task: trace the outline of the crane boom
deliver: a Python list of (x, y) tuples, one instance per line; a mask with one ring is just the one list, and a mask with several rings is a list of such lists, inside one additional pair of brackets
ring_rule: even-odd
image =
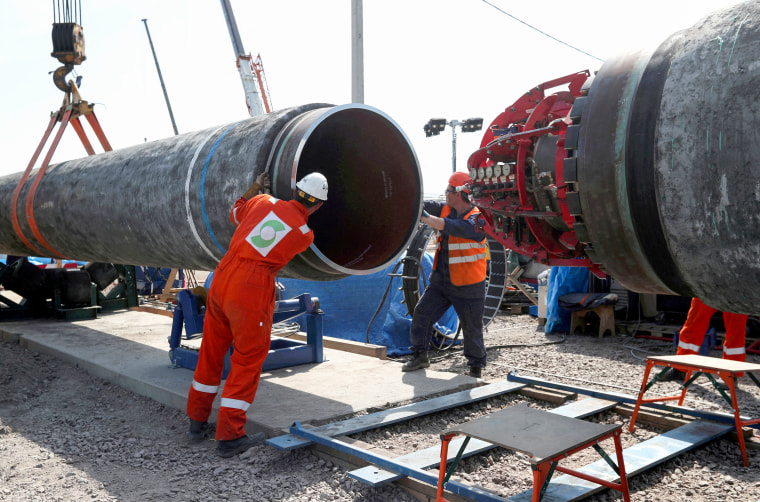
[(252, 64), (261, 93), (261, 97), (266, 113), (270, 113), (273, 109), (269, 95), (269, 92), (263, 67), (263, 63), (259, 54)]
[(245, 53), (243, 46), (231, 6), (229, 0), (220, 0), (232, 42), (236, 57), (236, 61), (244, 90), (247, 104), (250, 116), (256, 116), (264, 113), (261, 100), (258, 89), (258, 81), (253, 67), (251, 55)]

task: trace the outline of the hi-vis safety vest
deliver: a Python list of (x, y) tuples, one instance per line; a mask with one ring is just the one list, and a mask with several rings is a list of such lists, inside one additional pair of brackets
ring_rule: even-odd
[[(452, 283), (457, 286), (473, 284), (484, 281), (486, 277), (487, 265), (487, 250), (485, 238), (480, 242), (449, 235), (448, 241), (449, 259), (449, 272)], [(435, 269), (438, 262), (438, 257), (442, 235), (438, 236), (438, 247), (435, 254), (433, 268)], [(462, 219), (466, 219), (475, 214), (479, 214), (479, 208), (473, 207)], [(442, 208), (441, 217), (445, 218), (450, 214), (451, 208), (447, 205)]]

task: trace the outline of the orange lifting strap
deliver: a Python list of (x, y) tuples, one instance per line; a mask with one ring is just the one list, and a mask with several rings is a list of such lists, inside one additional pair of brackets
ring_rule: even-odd
[(60, 122), (60, 126), (35, 177), (26, 197), (25, 206), (25, 213), (29, 227), (37, 241), (54, 257), (68, 259), (50, 245), (39, 230), (34, 217), (34, 200), (36, 192), (39, 186), (66, 127), (70, 122), (89, 156), (95, 153), (78, 117), (85, 116), (105, 151), (111, 151), (112, 149), (94, 113), (92, 105), (81, 99), (76, 83), (69, 81), (71, 92), (66, 93), (63, 103), (58, 112), (51, 114), (51, 118), (47, 128), (25, 171), (19, 181), (13, 193), (11, 205), (11, 220), (14, 230), (23, 243), (37, 254), (43, 256), (48, 254), (35, 245), (25, 234), (20, 225), (18, 214), (18, 202), (20, 195), (41, 152), (48, 140), (57, 122)]

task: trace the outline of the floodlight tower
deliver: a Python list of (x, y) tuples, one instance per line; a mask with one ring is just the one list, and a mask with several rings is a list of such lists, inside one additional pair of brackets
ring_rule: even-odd
[(438, 135), (444, 130), (446, 125), (450, 126), (452, 130), (452, 172), (456, 172), (456, 127), (460, 127), (462, 132), (475, 132), (482, 129), (483, 118), (471, 118), (464, 121), (454, 120), (448, 122), (444, 119), (438, 119), (430, 119), (428, 123), (424, 125), (424, 130), (427, 137)]

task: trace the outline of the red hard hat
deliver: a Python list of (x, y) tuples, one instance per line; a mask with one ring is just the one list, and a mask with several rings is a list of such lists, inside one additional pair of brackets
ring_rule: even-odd
[(461, 191), (468, 192), (468, 190), (462, 188), (467, 182), (471, 180), (468, 173), (464, 172), (455, 172), (449, 177), (448, 184), (455, 188), (460, 189), (456, 191)]

